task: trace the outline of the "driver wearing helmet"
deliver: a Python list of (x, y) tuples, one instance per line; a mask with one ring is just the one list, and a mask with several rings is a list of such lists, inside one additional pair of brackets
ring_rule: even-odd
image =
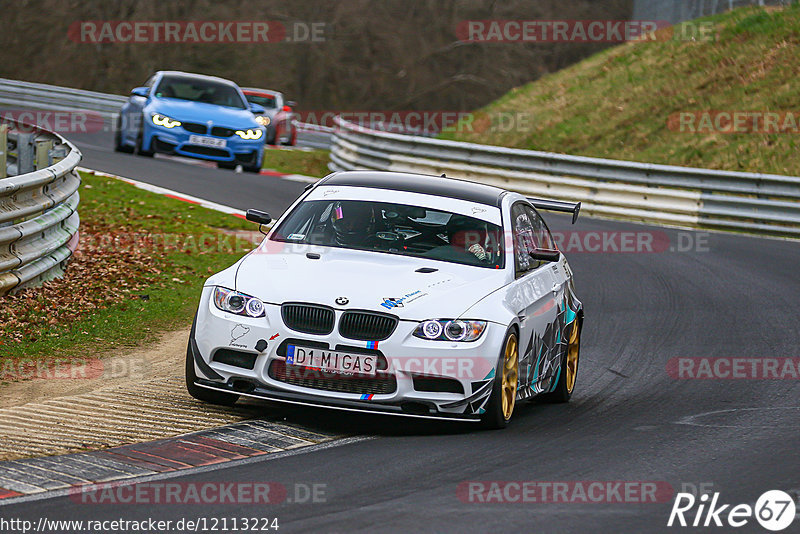
[(476, 220), (466, 216), (454, 215), (448, 222), (446, 227), (448, 238), (450, 245), (458, 249), (473, 255), (482, 262), (487, 262), (491, 260), (491, 255), (486, 249), (488, 232), (485, 225)]
[(350, 247), (369, 248), (375, 244), (376, 218), (372, 205), (368, 202), (350, 201), (336, 203), (333, 209), (332, 218), (332, 224), (337, 244)]

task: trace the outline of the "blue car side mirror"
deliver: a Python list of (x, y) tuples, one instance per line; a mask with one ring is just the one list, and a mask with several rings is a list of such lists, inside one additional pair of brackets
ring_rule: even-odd
[(143, 97), (148, 97), (150, 89), (147, 87), (137, 87), (133, 89), (132, 88), (131, 95)]
[(264, 107), (258, 104), (253, 103), (249, 103), (249, 108), (252, 113), (257, 115), (264, 114), (266, 111)]

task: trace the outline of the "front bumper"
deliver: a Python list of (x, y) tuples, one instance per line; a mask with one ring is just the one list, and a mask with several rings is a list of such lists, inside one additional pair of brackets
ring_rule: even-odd
[(148, 127), (146, 138), (143, 140), (146, 147), (149, 143), (150, 150), (160, 153), (178, 155), (211, 161), (240, 163), (244, 165), (260, 165), (261, 153), (264, 143), (264, 136), (257, 140), (245, 140), (236, 135), (224, 138), (219, 138), (208, 135), (202, 135), (202, 137), (211, 137), (215, 139), (224, 139), (226, 147), (214, 147), (190, 143), (190, 136), (195, 135), (179, 127), (168, 129), (156, 126)]
[[(400, 321), (391, 337), (373, 348), (366, 342), (341, 337), (337, 329), (325, 336), (305, 334), (290, 330), (283, 323), (280, 306), (266, 304), (266, 317), (256, 319), (229, 314), (216, 308), (211, 300), (212, 286), (203, 290), (192, 344), (199, 387), (282, 402), (356, 411), (441, 419), (479, 420), (491, 393), (495, 370), (507, 327), (491, 322), (479, 340), (467, 344), (422, 340), (411, 335), (417, 325), (416, 321)], [(312, 372), (320, 380), (289, 381), (285, 357), (287, 344), (312, 344), (343, 351), (376, 354), (385, 361), (385, 366), (372, 380), (351, 376), (338, 375), (300, 369), (299, 373)], [(249, 363), (245, 367), (220, 362), (220, 355), (241, 354)], [(260, 353), (254, 348), (260, 340), (268, 346)], [(336, 309), (336, 325), (345, 308)], [(332, 385), (339, 390), (324, 389)]]

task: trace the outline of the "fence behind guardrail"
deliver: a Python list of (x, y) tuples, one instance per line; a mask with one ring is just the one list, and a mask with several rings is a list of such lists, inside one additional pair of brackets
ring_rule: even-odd
[(78, 149), (61, 136), (34, 126), (8, 121), (0, 124), (0, 233), (0, 295), (62, 275), (78, 241), (79, 218), (78, 212), (80, 178), (75, 169), (82, 157)]

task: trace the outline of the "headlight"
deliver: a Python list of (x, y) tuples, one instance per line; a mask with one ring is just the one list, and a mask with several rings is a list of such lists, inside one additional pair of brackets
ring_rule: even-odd
[(261, 138), (264, 132), (260, 129), (249, 129), (247, 130), (238, 130), (234, 133), (243, 139), (250, 140), (256, 140)]
[(256, 116), (255, 121), (259, 124), (266, 127), (271, 123), (270, 118), (265, 116)]
[(264, 304), (260, 299), (221, 287), (215, 287), (213, 297), (215, 305), (220, 310), (238, 315), (247, 316), (255, 318), (265, 316), (265, 311)]
[(416, 337), (429, 340), (469, 342), (477, 340), (482, 334), (486, 328), (487, 322), (478, 320), (442, 319), (436, 320), (428, 320), (423, 322), (418, 325), (413, 334)]
[(181, 125), (181, 122), (170, 118), (170, 117), (156, 113), (152, 114), (152, 120), (155, 125), (162, 126), (169, 129), (176, 127)]

